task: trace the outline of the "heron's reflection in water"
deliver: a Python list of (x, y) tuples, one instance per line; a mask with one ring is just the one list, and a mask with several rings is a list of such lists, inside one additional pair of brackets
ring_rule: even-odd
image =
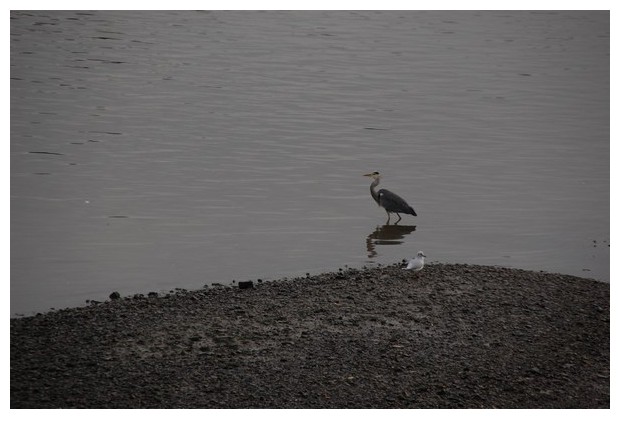
[(403, 243), (405, 236), (410, 234), (416, 230), (416, 226), (404, 225), (392, 225), (386, 224), (378, 227), (367, 237), (366, 242), (369, 259), (377, 256), (376, 246), (381, 245), (398, 245)]

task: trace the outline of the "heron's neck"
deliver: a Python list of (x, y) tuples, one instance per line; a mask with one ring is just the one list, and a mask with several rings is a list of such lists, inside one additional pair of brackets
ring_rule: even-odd
[(378, 194), (376, 190), (376, 187), (379, 185), (380, 179), (379, 177), (375, 179), (370, 186), (370, 191), (371, 195), (375, 201), (379, 204), (379, 199)]

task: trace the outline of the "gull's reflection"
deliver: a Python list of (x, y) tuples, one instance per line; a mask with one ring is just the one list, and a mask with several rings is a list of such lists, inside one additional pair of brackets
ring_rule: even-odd
[(393, 224), (395, 225), (386, 224), (381, 226), (376, 227), (375, 231), (368, 235), (366, 242), (369, 259), (377, 256), (376, 246), (381, 245), (398, 245), (403, 243), (405, 236), (410, 234), (416, 230), (416, 226), (402, 225)]

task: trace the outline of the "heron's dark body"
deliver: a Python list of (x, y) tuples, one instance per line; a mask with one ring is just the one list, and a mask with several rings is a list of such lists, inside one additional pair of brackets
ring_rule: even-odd
[(418, 216), (415, 211), (403, 198), (392, 192), (386, 189), (382, 189), (378, 191), (377, 200), (378, 205), (384, 208), (387, 212), (409, 214), (414, 216)]

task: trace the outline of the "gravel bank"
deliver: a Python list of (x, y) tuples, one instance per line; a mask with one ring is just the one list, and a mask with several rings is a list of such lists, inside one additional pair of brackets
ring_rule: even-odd
[(11, 408), (22, 408), (428, 408), (610, 408), (610, 284), (576, 277), (493, 267), (432, 264), (419, 273), (406, 272), (396, 265), (365, 270), (347, 270), (315, 276), (257, 283), (250, 288), (220, 287), (157, 297), (122, 298), (81, 308), (67, 309), (11, 321)]

